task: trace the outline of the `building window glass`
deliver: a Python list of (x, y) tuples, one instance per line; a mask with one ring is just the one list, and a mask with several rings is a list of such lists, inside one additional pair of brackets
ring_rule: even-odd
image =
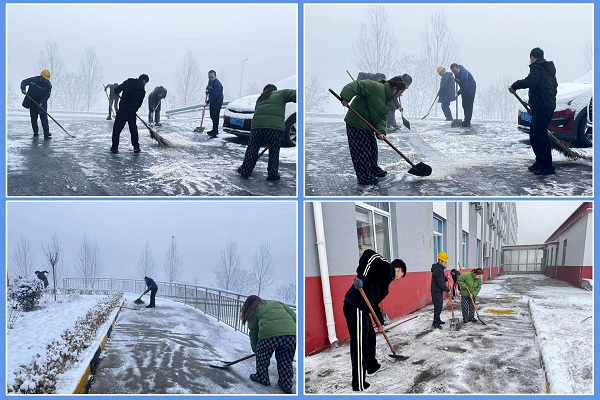
[(443, 251), (443, 221), (435, 216), (433, 218), (433, 262), (437, 262), (437, 256), (439, 252)]
[[(389, 204), (385, 203), (365, 203), (355, 206), (359, 258), (365, 250), (370, 249), (375, 251), (390, 261), (390, 243), (389, 214), (385, 209), (389, 210)], [(385, 204), (386, 208), (381, 206)]]
[(567, 249), (567, 239), (565, 239), (564, 242), (563, 249), (562, 262), (562, 266), (565, 266), (566, 257)]
[(462, 253), (462, 265), (467, 268), (469, 267), (468, 260), (468, 235), (469, 234), (464, 231), (462, 231), (462, 241), (461, 245)]

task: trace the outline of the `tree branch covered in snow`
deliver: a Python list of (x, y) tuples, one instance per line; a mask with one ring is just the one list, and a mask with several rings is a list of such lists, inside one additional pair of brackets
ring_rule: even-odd
[(184, 107), (204, 99), (201, 90), (201, 83), (199, 66), (193, 54), (192, 50), (188, 50), (176, 72), (177, 85), (176, 90), (176, 97), (180, 106)]
[(173, 235), (170, 247), (167, 251), (165, 258), (165, 270), (168, 282), (176, 282), (180, 277), (183, 270), (183, 264), (181, 258), (177, 249), (177, 244)]
[(306, 87), (305, 99), (306, 111), (309, 112), (324, 112), (325, 106), (329, 98), (327, 90), (321, 86), (318, 75), (314, 73), (310, 75), (308, 83)]
[(281, 283), (276, 286), (276, 299), (285, 303), (294, 304), (296, 303), (296, 285), (294, 281), (289, 283)]
[(42, 242), (42, 248), (47, 260), (51, 265), (53, 281), (53, 288), (54, 298), (56, 302), (56, 291), (58, 271), (58, 266), (62, 256), (62, 246), (60, 241), (57, 236), (56, 232), (54, 232), (49, 243), (45, 246)]
[(90, 107), (95, 104), (103, 86), (102, 83), (103, 71), (98, 58), (94, 47), (89, 45), (86, 49), (84, 54), (81, 59), (80, 66), (80, 74), (82, 81), (82, 89), (88, 113), (90, 111)]
[(12, 259), (14, 266), (13, 270), (16, 275), (25, 276), (29, 276), (33, 271), (33, 261), (31, 253), (31, 246), (29, 241), (26, 236), (22, 235), (14, 250), (12, 255)]
[(216, 278), (216, 286), (225, 290), (234, 291), (237, 289), (237, 282), (240, 276), (241, 266), (241, 258), (237, 249), (237, 243), (233, 241), (228, 241), (225, 248), (221, 253), (213, 272)]
[[(40, 54), (38, 62), (38, 75), (41, 71), (46, 69), (50, 71), (51, 75), (52, 89), (53, 93), (61, 91), (61, 86), (63, 74), (63, 68), (64, 64), (63, 59), (59, 52), (57, 42), (52, 40), (44, 42), (44, 47)], [(55, 96), (51, 96), (48, 100), (49, 108), (52, 108)]]
[[(95, 278), (99, 277), (103, 269), (99, 248), (96, 240), (92, 243), (86, 234), (84, 234), (80, 248), (76, 260), (75, 269), (82, 278)], [(93, 288), (94, 280), (90, 280), (92, 286)]]
[(257, 295), (259, 296), (266, 291), (273, 283), (275, 279), (275, 270), (274, 265), (268, 244), (263, 244), (255, 254), (252, 272), (253, 278), (256, 283)]
[(139, 277), (155, 277), (155, 262), (153, 258), (152, 251), (148, 241), (147, 241), (138, 261), (137, 269), (137, 273)]

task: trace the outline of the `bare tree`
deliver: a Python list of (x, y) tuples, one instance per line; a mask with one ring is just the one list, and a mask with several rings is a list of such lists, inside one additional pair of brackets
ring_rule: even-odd
[(138, 261), (137, 272), (138, 276), (142, 277), (146, 277), (146, 276), (150, 277), (154, 276), (155, 272), (155, 262), (152, 255), (152, 251), (148, 241), (145, 246), (142, 252)]
[[(237, 98), (237, 95), (231, 95), (231, 90), (235, 89), (229, 85), (229, 81), (228, 80), (229, 76), (226, 70), (222, 65), (217, 71), (216, 69), (217, 75), (217, 77), (223, 86), (223, 92), (224, 98), (231, 98), (234, 96)], [(238, 93), (238, 92), (234, 90), (234, 93)]]
[(594, 62), (593, 55), (593, 46), (592, 41), (593, 40), (589, 39), (585, 42), (584, 47), (584, 54), (586, 65), (589, 70), (593, 70), (593, 60)]
[(274, 283), (275, 277), (275, 270), (274, 265), (268, 244), (263, 244), (254, 256), (254, 261), (252, 270), (253, 276), (257, 286), (257, 295), (260, 296), (261, 292), (265, 291)]
[(80, 74), (83, 94), (87, 111), (89, 112), (91, 106), (95, 104), (100, 93), (100, 89), (102, 84), (103, 71), (98, 58), (94, 47), (89, 45), (86, 49), (84, 54), (81, 59), (80, 66)]
[[(92, 242), (88, 237), (87, 234), (84, 234), (80, 248), (76, 258), (75, 269), (81, 277), (86, 278), (95, 278), (99, 277), (103, 270), (103, 266), (97, 241)], [(92, 279), (90, 281), (92, 289), (94, 286), (94, 280)]]
[(12, 257), (13, 262), (14, 266), (14, 270), (17, 276), (21, 276), (26, 277), (30, 275), (33, 271), (33, 259), (31, 253), (31, 246), (29, 241), (26, 236), (21, 236), (19, 241), (16, 246), (13, 252)]
[(276, 286), (276, 298), (281, 301), (287, 303), (292, 304), (296, 304), (296, 286), (294, 282), (288, 283), (281, 283)]
[(368, 8), (367, 18), (366, 22), (361, 23), (358, 42), (353, 49), (353, 58), (355, 61), (355, 66), (361, 71), (373, 73), (383, 73), (387, 75), (392, 74), (396, 75), (398, 68), (397, 53), (398, 55), (398, 42), (392, 29), (393, 24), (388, 22), (388, 17), (387, 10), (380, 6), (374, 6)]
[(177, 86), (177, 96), (180, 106), (186, 106), (196, 102), (200, 102), (201, 83), (199, 66), (193, 54), (192, 50), (188, 50), (176, 72)]
[(251, 82), (251, 83), (247, 85), (245, 93), (245, 95), (250, 95), (262, 93), (262, 89), (257, 82)]
[(176, 282), (179, 278), (183, 270), (183, 264), (180, 256), (177, 250), (177, 246), (174, 235), (172, 236), (172, 240), (168, 250), (165, 257), (165, 270), (168, 282)]
[(226, 243), (225, 249), (221, 253), (213, 272), (216, 278), (216, 283), (218, 287), (227, 290), (235, 291), (238, 286), (238, 281), (240, 276), (241, 266), (241, 258), (237, 249), (237, 243), (233, 241), (230, 241)]
[(310, 77), (308, 83), (306, 87), (305, 96), (305, 104), (307, 112), (323, 112), (328, 101), (328, 94), (326, 90), (321, 86), (318, 75), (314, 72)]
[(56, 233), (53, 233), (49, 243), (45, 245), (42, 242), (42, 248), (47, 260), (51, 265), (53, 281), (53, 289), (54, 298), (55, 302), (56, 300), (57, 272), (59, 263), (62, 257), (62, 246), (60, 241)]
[(518, 104), (512, 95), (508, 92), (507, 87), (516, 80), (506, 74), (486, 86), (478, 90), (477, 105), (476, 113), (478, 118), (506, 120), (509, 120), (515, 116)]
[[(45, 69), (50, 71), (52, 79), (52, 87), (53, 94), (60, 93), (60, 85), (62, 81), (64, 63), (62, 57), (59, 52), (57, 42), (53, 41), (46, 41), (44, 44), (44, 48), (40, 53), (38, 64), (38, 73)], [(52, 108), (54, 96), (51, 96), (48, 101), (49, 105), (49, 108)]]
[(65, 111), (79, 111), (83, 109), (84, 101), (85, 103), (82, 87), (82, 80), (80, 76), (74, 73), (66, 72), (63, 77), (61, 85), (61, 91), (57, 99)]

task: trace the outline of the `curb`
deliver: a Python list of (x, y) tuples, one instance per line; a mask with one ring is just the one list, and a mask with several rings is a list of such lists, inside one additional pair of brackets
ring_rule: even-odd
[(532, 299), (529, 299), (527, 303), (530, 316), (532, 323), (534, 334), (536, 349), (537, 349), (539, 362), (544, 374), (545, 382), (546, 380), (546, 386), (545, 390), (546, 394), (551, 394), (550, 387), (551, 389), (551, 384), (548, 378), (548, 374), (546, 370), (544, 361), (538, 341), (538, 337), (534, 319), (533, 320), (531, 305)]
[(109, 328), (107, 332), (104, 336), (101, 342), (89, 363), (87, 367), (85, 372), (80, 379), (73, 393), (74, 394), (85, 394), (88, 390), (92, 381), (93, 376), (100, 361), (100, 354), (104, 349), (106, 344), (112, 333), (113, 328), (116, 324), (117, 319), (121, 311), (125, 301), (123, 301)]

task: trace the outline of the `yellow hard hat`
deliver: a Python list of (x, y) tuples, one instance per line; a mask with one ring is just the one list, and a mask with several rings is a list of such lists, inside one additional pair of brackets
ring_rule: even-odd
[(447, 253), (442, 251), (443, 252), (439, 252), (437, 258), (442, 261), (444, 262), (448, 262), (448, 255)]
[(48, 70), (44, 70), (41, 72), (41, 76), (47, 80), (50, 80), (50, 71)]
[(441, 72), (445, 70), (446, 69), (442, 66), (438, 66), (437, 69), (437, 73), (439, 74)]

